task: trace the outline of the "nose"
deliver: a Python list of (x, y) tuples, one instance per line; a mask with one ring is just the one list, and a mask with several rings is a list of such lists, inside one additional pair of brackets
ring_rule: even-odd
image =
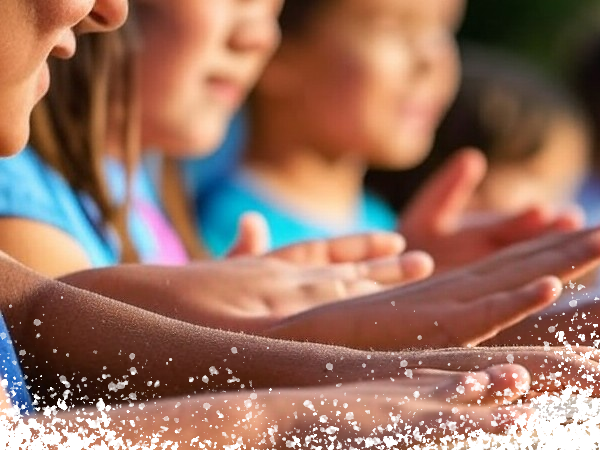
[(78, 33), (90, 33), (105, 32), (113, 30), (122, 25), (126, 20), (128, 12), (128, 0), (95, 0), (93, 9), (88, 15), (76, 28)]
[(235, 30), (231, 35), (230, 44), (231, 48), (235, 51), (242, 52), (252, 52), (268, 54), (276, 48), (280, 40), (280, 32), (276, 16), (276, 14), (263, 12), (257, 14), (247, 15), (239, 21)]

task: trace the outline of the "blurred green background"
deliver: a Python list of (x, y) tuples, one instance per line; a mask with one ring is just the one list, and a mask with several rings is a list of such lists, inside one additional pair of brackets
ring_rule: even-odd
[(460, 34), (461, 39), (490, 45), (515, 52), (541, 65), (553, 73), (562, 71), (568, 52), (568, 44), (576, 34), (586, 27), (589, 20), (598, 10), (599, 0), (470, 0), (464, 24)]

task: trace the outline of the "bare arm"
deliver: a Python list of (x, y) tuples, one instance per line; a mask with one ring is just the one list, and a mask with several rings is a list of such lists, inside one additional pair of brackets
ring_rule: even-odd
[[(506, 410), (503, 406), (521, 397), (528, 387), (529, 381), (526, 371), (515, 365), (474, 373), (415, 370), (411, 378), (405, 377), (394, 382), (366, 383), (327, 388), (265, 391), (198, 396), (139, 404), (83, 409), (49, 418), (36, 417), (38, 427), (44, 427), (34, 443), (49, 442), (51, 435), (64, 445), (74, 437), (95, 437), (95, 443), (111, 444), (110, 440), (121, 439), (130, 446), (137, 444), (150, 447), (150, 443), (177, 443), (178, 448), (197, 448), (204, 445), (214, 448), (225, 448), (242, 443), (244, 448), (287, 448), (286, 442), (309, 442), (314, 446), (330, 443), (332, 433), (342, 442), (350, 438), (404, 438), (406, 448), (414, 439), (404, 425), (419, 425), (433, 441), (442, 436), (440, 421), (454, 421), (458, 433), (474, 426), (485, 432), (501, 432), (518, 417), (529, 412), (528, 406), (514, 408), (503, 423), (496, 423), (495, 416)], [(90, 422), (100, 418), (101, 430), (89, 426)], [(507, 392), (511, 392), (498, 398), (495, 392)], [(31, 429), (36, 426), (30, 421), (27, 426)], [(420, 396), (414, 396), (415, 390), (419, 390)], [(476, 422), (466, 419), (469, 414)], [(470, 406), (477, 401), (478, 406)]]
[[(203, 328), (170, 319), (44, 278), (4, 257), (0, 262), (0, 306), (22, 357), (24, 371), (30, 378), (39, 380), (38, 393), (43, 394), (51, 388), (61, 393), (66, 389), (59, 377), (64, 376), (70, 383), (70, 390), (77, 396), (79, 390), (89, 396), (90, 402), (109, 395), (122, 397), (134, 392), (141, 398), (169, 395), (181, 395), (208, 390), (239, 389), (242, 385), (254, 387), (296, 386), (337, 383), (341, 381), (355, 381), (369, 377), (370, 371), (361, 365), (367, 361), (367, 353), (331, 347), (279, 341)], [(385, 355), (380, 377), (388, 377), (398, 373), (398, 361), (391, 355)], [(125, 380), (129, 383), (123, 390), (111, 394), (109, 384)], [(328, 371), (327, 364), (336, 363), (334, 371)]]

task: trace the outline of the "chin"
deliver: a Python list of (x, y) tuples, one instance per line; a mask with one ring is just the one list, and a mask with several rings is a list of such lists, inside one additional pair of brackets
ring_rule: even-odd
[(5, 135), (0, 137), (0, 158), (9, 157), (14, 156), (24, 149), (27, 144), (29, 133), (29, 127), (25, 127), (27, 129), (20, 133), (16, 134), (13, 130), (9, 130), (9, 133), (3, 133), (4, 130), (0, 130), (0, 134), (1, 133)]
[(407, 170), (412, 169), (424, 162), (430, 152), (432, 141), (427, 141), (427, 143), (412, 143), (409, 145), (396, 146), (392, 148), (388, 148), (383, 151), (378, 152), (375, 157), (371, 158), (370, 165), (375, 168), (383, 170)]

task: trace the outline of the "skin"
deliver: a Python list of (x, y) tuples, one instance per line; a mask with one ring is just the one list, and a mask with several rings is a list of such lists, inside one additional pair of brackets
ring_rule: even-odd
[[(44, 348), (49, 344), (58, 344), (62, 354), (61, 336), (70, 335), (70, 331), (76, 332), (77, 326), (81, 325), (84, 330), (90, 331), (91, 316), (85, 317), (85, 311), (69, 307), (70, 314), (55, 314), (71, 302), (71, 306), (80, 305), (87, 305), (83, 308), (93, 307), (86, 312), (91, 314), (95, 308), (94, 321), (99, 331), (103, 332), (108, 331), (105, 326), (117, 326), (111, 333), (104, 336), (109, 340), (120, 337), (126, 337), (116, 330), (126, 330), (125, 334), (133, 332), (126, 341), (132, 345), (131, 349), (139, 346), (146, 349), (139, 354), (140, 359), (153, 353), (161, 346), (155, 348), (151, 340), (140, 341), (138, 331), (134, 330), (140, 325), (149, 326), (152, 322), (160, 328), (160, 323), (170, 329), (172, 338), (180, 332), (182, 337), (186, 334), (206, 333), (219, 340), (219, 332), (197, 329), (173, 322), (166, 322), (162, 318), (127, 307), (121, 316), (118, 309), (123, 306), (110, 300), (100, 298), (92, 294), (70, 288), (54, 281), (45, 279), (17, 264), (6, 256), (0, 256), (0, 262), (4, 288), (0, 290), (0, 308), (6, 316), (10, 327), (14, 332), (13, 339), (25, 356), (29, 350), (31, 365), (26, 368), (30, 376), (29, 380), (41, 380), (40, 385), (34, 384), (34, 389), (44, 385), (52, 385), (52, 379), (49, 361), (44, 355)], [(43, 10), (42, 3), (47, 6), (47, 2), (31, 3), (26, 6), (22, 3), (10, 2), (5, 1), (1, 6), (3, 11), (8, 11), (11, 17), (27, 19), (19, 23), (10, 22), (18, 28), (23, 27), (22, 36), (42, 36), (42, 33), (33, 33), (32, 30), (39, 31), (45, 30), (45, 24), (52, 32), (47, 36), (62, 36), (64, 32), (71, 33), (70, 29), (79, 23), (86, 23), (89, 31), (98, 30), (115, 26), (122, 20), (125, 13), (125, 4), (121, 2), (100, 1), (96, 3), (77, 3), (73, 1), (56, 2), (52, 4), (56, 9), (53, 13), (66, 12), (73, 12), (72, 19), (61, 26), (55, 24), (51, 26), (44, 23), (44, 17), (36, 15)], [(22, 86), (11, 86), (3, 80), (0, 84), (3, 88), (2, 106), (22, 113), (14, 118), (17, 125), (26, 123), (29, 113), (29, 107), (19, 109), (19, 105), (13, 104), (24, 92), (28, 93), (35, 89), (37, 82), (37, 65), (29, 69), (29, 77), (24, 77), (28, 80), (33, 79), (25, 84), (30, 88), (23, 90)], [(275, 402), (268, 402), (271, 413), (267, 417), (272, 420), (281, 421), (280, 413), (283, 405), (289, 405), (289, 401), (296, 398), (300, 400), (312, 396), (316, 397), (317, 392), (297, 392), (283, 393)], [(149, 408), (142, 416), (146, 421), (150, 421), (153, 425), (144, 425), (143, 431), (150, 433), (156, 432), (161, 430), (155, 419), (157, 414), (166, 410), (173, 411), (180, 406), (171, 401), (162, 403)], [(191, 428), (193, 424), (203, 424), (190, 413), (199, 409), (199, 399), (184, 399), (185, 406), (180, 410), (184, 422), (185, 436), (188, 444), (192, 433)], [(448, 382), (448, 392), (444, 395), (455, 391), (455, 387), (465, 383), (465, 375), (459, 374), (458, 377), (451, 374), (439, 374), (423, 372), (424, 379), (429, 377), (428, 385), (433, 386)], [(475, 374), (475, 377), (483, 376), (484, 382), (491, 381), (494, 376), (500, 376), (498, 384), (503, 385), (507, 379), (510, 386), (516, 387), (511, 383), (512, 377), (506, 378), (513, 373), (516, 378), (522, 377), (525, 387), (528, 381), (527, 374), (520, 367), (509, 367), (506, 371)], [(57, 39), (47, 41), (55, 45), (48, 45), (43, 39), (31, 41), (32, 54), (38, 54), (38, 49), (43, 62), (53, 50), (62, 52), (62, 40)], [(21, 130), (0, 133), (7, 152), (21, 144), (22, 138), (27, 136), (27, 128), (24, 124)], [(43, 326), (40, 334), (35, 337), (36, 343), (31, 340), (33, 328), (29, 323), (32, 314), (37, 315), (35, 307), (36, 303), (45, 311), (42, 316), (49, 327)], [(68, 338), (68, 347), (74, 350), (72, 361), (83, 361), (77, 353), (96, 339), (87, 340), (84, 335), (79, 335), (77, 339)], [(288, 422), (287, 427), (282, 428), (283, 432), (310, 426), (309, 421)], [(0, 54), (3, 65), (10, 66), (18, 61), (13, 53), (6, 52)], [(415, 385), (414, 381), (405, 385), (404, 388), (392, 393), (393, 389), (389, 388), (382, 391), (397, 396), (408, 393), (408, 389), (413, 390)], [(221, 402), (223, 410), (226, 402), (234, 404), (242, 399), (234, 396), (220, 396), (216, 401), (217, 406)], [(426, 402), (430, 409), (438, 401), (433, 396), (439, 388), (424, 391), (428, 394)], [(134, 418), (120, 411), (111, 413), (113, 421), (111, 426), (116, 426), (115, 419)], [(69, 430), (69, 425), (61, 421), (53, 423), (55, 430)], [(0, 402), (4, 405), (8, 404), (6, 392), (0, 388)], [(367, 401), (366, 404), (375, 407), (379, 405), (386, 406), (380, 401)], [(211, 439), (214, 430), (205, 429), (203, 435)], [(242, 336), (224, 335), (225, 341), (230, 338), (245, 340)], [(125, 430), (124, 436), (134, 438), (133, 430)], [(491, 427), (491, 418), (484, 418), (481, 423)], [(32, 418), (49, 425), (47, 417)], [(177, 382), (174, 387), (165, 379), (168, 389), (177, 390)], [(0, 44), (9, 42), (6, 36), (0, 36)], [(72, 323), (76, 328), (66, 326), (69, 318), (75, 319)], [(184, 352), (189, 356), (195, 353), (191, 348)], [(54, 299), (61, 305), (57, 308), (53, 307)], [(91, 355), (95, 353), (87, 351), (88, 364)], [(85, 373), (86, 369), (82, 366), (78, 373)], [(103, 348), (98, 352), (102, 355), (108, 348)], [(448, 411), (449, 418), (457, 413)], [(484, 414), (490, 413), (492, 409), (486, 408)], [(45, 366), (47, 371), (43, 377), (44, 370), (39, 366)], [(522, 395), (515, 389), (515, 397)], [(385, 412), (385, 408), (381, 408), (380, 417)], [(11, 46), (0, 45), (1, 50)], [(123, 433), (123, 428), (117, 428), (117, 432)], [(71, 414), (64, 419), (75, 418)], [(141, 323), (136, 320), (132, 320), (136, 315)], [(110, 364), (105, 369), (116, 367)], [(111, 361), (116, 362), (114, 353)], [(163, 328), (162, 336), (167, 335)], [(443, 409), (448, 410), (449, 406), (443, 406)], [(127, 311), (131, 314), (128, 321)], [(51, 354), (57, 354), (56, 348)], [(39, 389), (39, 393), (44, 393), (43, 389)], [(126, 320), (118, 325), (119, 320)], [(232, 423), (237, 418), (231, 417)], [(76, 426), (81, 432), (81, 425)], [(111, 317), (118, 320), (107, 320)], [(125, 327), (125, 323), (129, 323), (129, 327)], [(45, 55), (42, 49), (47, 49)], [(68, 355), (64, 362), (70, 359)], [(260, 393), (262, 399), (265, 393)], [(26, 10), (28, 14), (21, 14)], [(34, 426), (31, 422), (27, 426)], [(428, 407), (423, 409), (428, 412)], [(113, 17), (109, 13), (115, 13)], [(80, 31), (84, 31), (83, 25)], [(169, 371), (177, 377), (173, 372), (177, 371)], [(217, 435), (214, 439), (220, 439)], [(97, 329), (92, 326), (91, 330)], [(266, 341), (261, 344), (269, 343)]]
[[(310, 346), (236, 335), (201, 328), (170, 320), (45, 278), (2, 256), (0, 260), (1, 275), (0, 308), (12, 331), (12, 338), (24, 361), (24, 368), (39, 394), (46, 395), (50, 387), (59, 389), (63, 382), (72, 382), (74, 391), (92, 401), (101, 397), (111, 398), (112, 387), (102, 387), (110, 372), (121, 375), (129, 372), (132, 392), (150, 391), (146, 397), (189, 393), (200, 384), (183, 376), (205, 372), (208, 363), (220, 366), (220, 359), (229, 351), (234, 355), (231, 345), (237, 341), (242, 352), (248, 351), (249, 365), (232, 357), (233, 374), (242, 376), (235, 383), (256, 381), (257, 386), (272, 384), (283, 375), (269, 369), (248, 380), (253, 365), (270, 366), (268, 354), (263, 348), (272, 346), (278, 359), (310, 356), (300, 371), (287, 363), (288, 381), (301, 384), (330, 376), (323, 369), (324, 362), (348, 355), (348, 361), (339, 363), (340, 369), (330, 370), (338, 377), (345, 371), (361, 376), (353, 367), (359, 361), (371, 361), (364, 353), (334, 348)], [(399, 407), (398, 412), (409, 416), (433, 425), (438, 417), (459, 421), (461, 414), (470, 413), (477, 417), (474, 423), (460, 424), (469, 428), (475, 426), (492, 431), (498, 431), (491, 414), (508, 413), (508, 423), (515, 419), (510, 413), (527, 412), (523, 408), (506, 412), (495, 406), (469, 406), (476, 398), (487, 404), (490, 392), (466, 388), (465, 399), (459, 398), (457, 410), (450, 410), (445, 398), (467, 383), (466, 375), (415, 371), (416, 378), (396, 389), (388, 385), (366, 387), (358, 385), (355, 396), (367, 397), (361, 405), (375, 410), (374, 414), (357, 412), (359, 422), (379, 424), (392, 405), (369, 397), (374, 393), (390, 395), (399, 400), (423, 386), (424, 400), (417, 408)], [(166, 411), (182, 421), (183, 436), (177, 438), (189, 446), (199, 424), (202, 436), (221, 443), (223, 433), (207, 427), (201, 418), (215, 420), (213, 413), (206, 412), (195, 420), (201, 398), (189, 397), (181, 402), (166, 401), (153, 405), (144, 413), (134, 415), (119, 409), (110, 413), (112, 428), (124, 438), (137, 441), (134, 431), (115, 421), (140, 417), (144, 423), (140, 430), (148, 434), (161, 430), (169, 437), (173, 436), (173, 430), (163, 430), (156, 417)], [(258, 392), (257, 399), (265, 402), (266, 418), (281, 423), (281, 434), (299, 429), (301, 435), (312, 429), (312, 420), (282, 419), (289, 410), (289, 402), (329, 394), (329, 391), (291, 391), (270, 402), (265, 392)], [(511, 366), (471, 375), (492, 388), (515, 388), (506, 400), (517, 399), (528, 386), (528, 376), (519, 366)], [(110, 27), (118, 24), (101, 15), (102, 7), (124, 7), (123, 3), (98, 2), (95, 10), (93, 2), (77, 17), (80, 22), (88, 13), (94, 21)], [(225, 426), (236, 426), (241, 418), (235, 407), (244, 397), (219, 395), (214, 404), (225, 411), (228, 403), (234, 406)], [(375, 357), (374, 364), (386, 364), (387, 374), (398, 372), (395, 356), (382, 354)], [(68, 421), (75, 420), (75, 415), (62, 415), (51, 425), (60, 432), (74, 430)], [(333, 414), (334, 410), (325, 400), (317, 412)], [(226, 385), (228, 377), (221, 368), (222, 375), (213, 379), (218, 384)], [(56, 367), (76, 375), (57, 379)], [(353, 428), (342, 424), (342, 436), (354, 436)], [(140, 378), (147, 376), (162, 381), (147, 386)], [(81, 422), (75, 425), (79, 432), (90, 435)], [(0, 388), (0, 402), (6, 403), (6, 392)], [(2, 55), (2, 63), (12, 63), (11, 56)], [(257, 424), (257, 431), (265, 430), (264, 422)], [(47, 418), (34, 418), (50, 426)], [(304, 377), (302, 371), (314, 372), (312, 376)], [(65, 1), (60, 6), (76, 5)], [(362, 377), (369, 377), (364, 369)]]
[[(557, 209), (569, 204), (575, 196), (578, 187), (586, 173), (590, 146), (587, 131), (579, 124), (570, 119), (559, 117), (549, 126), (546, 137), (536, 155), (524, 161), (492, 165), (484, 182), (480, 185), (471, 202), (469, 209), (480, 212), (498, 212), (511, 214), (525, 209), (536, 204), (551, 205)], [(511, 186), (508, 193), (506, 186)]]
[[(0, 103), (4, 106), (0, 115), (0, 148), (5, 157), (20, 151), (26, 142), (29, 134), (29, 116), (33, 107), (45, 93), (48, 85), (46, 61), (49, 55), (57, 57), (69, 57), (74, 51), (74, 33), (93, 31), (107, 31), (114, 28), (125, 20), (127, 4), (116, 0), (96, 2), (89, 0), (78, 0), (64, 3), (36, 1), (30, 2), (25, 6), (17, 0), (2, 0), (0, 3), (3, 13), (5, 24), (0, 31), (0, 60), (12, 62), (3, 66), (0, 82)], [(82, 19), (95, 3), (93, 18)]]
[[(554, 301), (558, 281), (543, 275), (563, 275), (573, 262), (554, 258), (550, 264), (524, 278), (517, 268), (501, 277), (504, 282), (474, 295), (460, 278), (463, 272), (455, 272), (451, 284), (463, 290), (453, 299), (439, 296), (435, 279), (416, 290), (395, 289), (379, 296), (359, 298), (363, 294), (379, 293), (389, 284), (398, 285), (424, 278), (432, 272), (431, 259), (419, 252), (398, 256), (404, 246), (394, 234), (359, 236), (339, 241), (308, 243), (284, 249), (261, 258), (248, 258), (225, 262), (205, 262), (178, 269), (157, 267), (127, 266), (89, 270), (87, 263), (80, 266), (78, 257), (84, 250), (71, 238), (49, 226), (21, 219), (0, 219), (0, 244), (18, 259), (39, 272), (49, 268), (66, 283), (193, 324), (276, 337), (302, 339), (365, 348), (403, 348), (416, 345), (415, 339), (419, 334), (431, 339), (420, 344), (435, 346), (476, 344)], [(254, 82), (277, 42), (275, 18), (281, 4), (275, 0), (229, 1), (216, 5), (193, 1), (181, 2), (175, 7), (164, 0), (147, 0), (140, 2), (140, 21), (144, 44), (141, 60), (144, 75), (141, 88), (149, 94), (142, 123), (145, 145), (163, 145), (167, 154), (186, 144), (201, 146), (200, 135), (215, 138), (223, 133), (210, 134), (210, 130), (223, 128), (237, 105), (214, 80), (231, 81), (240, 101)], [(406, 1), (397, 6), (385, 3), (384, 13), (390, 8), (404, 20), (407, 8), (415, 24), (419, 45), (410, 45), (402, 39), (401, 50), (393, 37), (397, 31), (394, 27), (365, 48), (358, 45), (353, 33), (366, 32), (356, 18), (366, 4), (354, 1), (338, 37), (320, 36), (327, 31), (321, 29), (317, 35), (343, 45), (363, 69), (366, 87), (353, 101), (362, 104), (387, 71), (389, 51), (402, 50), (398, 68), (406, 66), (406, 78), (424, 58), (433, 73), (423, 79), (424, 90), (439, 99), (440, 114), (455, 88), (439, 72), (438, 64), (454, 72), (455, 49), (452, 34), (462, 10), (462, 2), (439, 3), (431, 0), (418, 7)], [(413, 325), (400, 334), (389, 320), (386, 326), (377, 325), (374, 333), (360, 333), (365, 341), (357, 341), (348, 324), (360, 324), (361, 329), (373, 328), (380, 315), (385, 318), (390, 301), (399, 302), (398, 310), (391, 317), (402, 317), (414, 311), (411, 305), (421, 299), (425, 292), (433, 299), (416, 317)], [(444, 323), (464, 309), (469, 309), (474, 325), (464, 331), (451, 329), (449, 335), (421, 332), (439, 319)], [(399, 98), (413, 98), (403, 82), (387, 80), (400, 91)], [(445, 39), (432, 41), (443, 47), (429, 55), (426, 43), (441, 32)], [(482, 315), (485, 306), (506, 304), (499, 315)], [(246, 76), (228, 80), (233, 72), (221, 72), (225, 63), (229, 69), (234, 65)], [(380, 23), (383, 4), (377, 2), (373, 20)], [(322, 306), (355, 296), (349, 305)], [(335, 327), (311, 327), (313, 321), (335, 323)], [(547, 226), (541, 219), (529, 228), (536, 232)], [(327, 20), (334, 20), (339, 13), (336, 9)], [(182, 140), (169, 142), (168, 136), (177, 136)], [(390, 92), (386, 91), (375, 97), (382, 100)], [(168, 55), (169, 64), (156, 61)], [(309, 255), (299, 262), (297, 254)], [(372, 44), (378, 51), (371, 57)], [(65, 266), (74, 271), (65, 275)], [(201, 120), (205, 115), (214, 121)], [(486, 279), (495, 279), (491, 272)]]
[[(327, 441), (332, 436), (323, 429), (323, 423), (329, 423), (337, 427), (335, 437), (343, 441), (347, 439), (401, 435), (407, 440), (397, 448), (407, 448), (414, 442), (411, 433), (394, 428), (373, 430), (397, 423), (418, 423), (426, 430), (433, 430), (428, 439), (434, 442), (441, 437), (451, 433), (440, 428), (440, 423), (455, 422), (455, 432), (460, 434), (476, 429), (491, 433), (496, 433), (527, 417), (530, 412), (527, 406), (490, 409), (489, 404), (507, 403), (520, 397), (529, 387), (528, 375), (518, 366), (507, 366), (501, 371), (494, 369), (465, 374), (416, 369), (409, 380), (401, 387), (392, 382), (376, 383), (323, 388), (318, 391), (278, 390), (273, 392), (243, 393), (235, 395), (218, 395), (154, 402), (149, 405), (129, 404), (100, 413), (94, 408), (62, 413), (50, 418), (40, 417), (30, 418), (29, 426), (44, 430), (27, 443), (49, 442), (49, 437), (60, 433), (67, 436), (95, 436), (95, 431), (81, 427), (81, 419), (105, 418), (103, 432), (113, 432), (116, 437), (135, 444), (149, 445), (151, 437), (159, 437), (159, 442), (171, 441), (181, 448), (198, 448), (193, 443), (211, 441), (218, 448), (224, 448), (242, 440), (248, 448), (260, 448), (266, 437), (270, 442), (270, 448), (286, 448), (286, 442), (309, 437), (313, 444)], [(108, 443), (105, 436), (96, 435), (96, 443)], [(319, 425), (315, 425), (313, 413), (320, 418)], [(457, 392), (457, 387), (465, 387), (462, 395)], [(0, 391), (0, 400), (6, 405), (6, 400)], [(506, 392), (499, 398), (494, 392)], [(215, 433), (214, 424), (218, 424), (219, 432)], [(478, 406), (470, 405), (478, 400)]]

